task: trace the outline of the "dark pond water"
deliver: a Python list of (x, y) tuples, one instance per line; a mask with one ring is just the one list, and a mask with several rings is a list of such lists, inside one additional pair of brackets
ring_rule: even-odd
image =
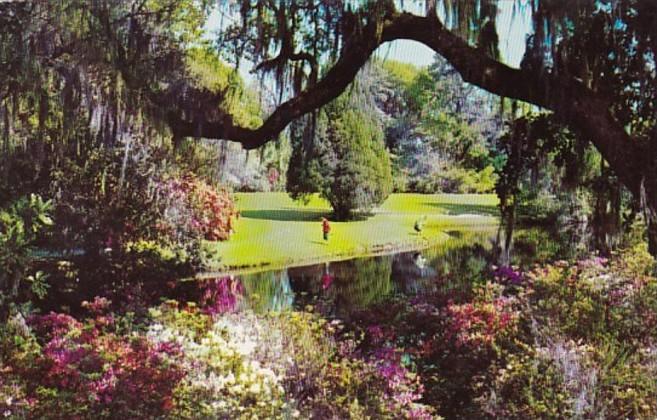
[[(469, 290), (473, 284), (490, 275), (492, 265), (497, 264), (500, 256), (500, 240), (496, 229), (480, 230), (449, 231), (451, 239), (438, 246), (419, 251), (325, 263), (249, 274), (225, 276), (204, 280), (182, 281), (159, 281), (155, 283), (142, 283), (111, 287), (111, 293), (96, 285), (75, 287), (62, 290), (51, 290), (48, 301), (39, 305), (43, 311), (53, 310), (75, 312), (80, 311), (80, 302), (91, 299), (98, 294), (110, 298), (120, 309), (137, 312), (166, 300), (175, 300), (181, 303), (192, 302), (211, 311), (219, 312), (246, 309), (260, 313), (290, 309), (305, 309), (310, 305), (328, 317), (348, 320), (353, 312), (383, 303), (392, 298), (410, 298), (427, 292)], [(515, 234), (511, 263), (523, 267), (546, 259), (568, 258), (576, 248), (568, 235), (550, 233), (541, 229), (520, 230)]]
[(409, 252), (291, 268), (232, 277), (243, 287), (242, 305), (259, 312), (305, 307), (309, 305), (319, 305), (324, 315), (345, 319), (349, 318), (350, 312), (385, 302), (390, 297), (402, 295), (409, 297), (447, 287), (455, 288), (465, 287), (483, 273), (489, 265), (495, 249), (493, 232), (469, 232), (454, 235), (453, 239), (440, 246), (416, 252)]
[[(496, 230), (474, 231), (449, 231), (451, 239), (439, 246), (419, 251), (325, 263), (250, 274), (227, 276), (207, 280), (188, 282), (177, 286), (171, 297), (181, 301), (188, 300), (217, 311), (250, 309), (260, 313), (290, 309), (305, 309), (310, 305), (326, 316), (348, 320), (352, 312), (383, 303), (392, 298), (406, 297), (410, 299), (421, 294), (460, 289), (469, 290), (473, 284), (490, 275), (492, 266), (498, 263), (500, 252), (500, 241)], [(559, 236), (540, 229), (520, 230), (515, 237), (511, 262), (515, 265), (526, 267), (542, 260), (571, 257), (575, 248), (568, 237)]]

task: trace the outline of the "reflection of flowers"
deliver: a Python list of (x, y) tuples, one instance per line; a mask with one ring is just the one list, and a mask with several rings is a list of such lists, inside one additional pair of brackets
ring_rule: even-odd
[(221, 278), (209, 281), (204, 284), (204, 290), (201, 301), (202, 305), (206, 312), (212, 315), (235, 311), (238, 303), (242, 298), (244, 294), (244, 288), (240, 281), (231, 276)]
[(324, 273), (321, 278), (322, 288), (323, 290), (327, 290), (331, 285), (335, 277), (331, 275), (329, 271), (329, 263), (327, 262), (324, 267)]
[(323, 274), (321, 279), (322, 281), (322, 286), (323, 290), (327, 290), (331, 285), (334, 279), (334, 276), (333, 276), (328, 273), (324, 273), (326, 274)]

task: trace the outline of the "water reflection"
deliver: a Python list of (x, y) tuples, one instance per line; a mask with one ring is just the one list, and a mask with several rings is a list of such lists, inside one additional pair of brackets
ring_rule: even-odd
[(294, 295), (287, 269), (282, 271), (266, 272), (259, 273), (239, 277), (245, 289), (245, 306), (259, 313), (271, 311), (282, 311), (291, 308), (294, 301)]
[[(232, 309), (235, 299), (226, 294), (233, 291), (240, 302), (239, 307), (251, 309), (259, 313), (304, 307), (312, 305), (329, 317), (349, 318), (350, 313), (382, 302), (394, 295), (414, 295), (448, 289), (468, 289), (483, 276), (485, 271), (495, 257), (494, 231), (462, 233), (440, 246), (421, 251), (319, 264), (231, 277), (230, 281), (221, 279), (199, 284), (201, 289), (207, 288), (212, 292), (202, 291), (201, 296), (215, 296), (220, 302), (211, 307)], [(217, 291), (217, 284), (226, 285), (231, 284), (230, 288), (223, 286), (221, 292)], [(231, 281), (239, 281), (240, 287), (233, 286)], [(207, 306), (210, 302), (201, 303)]]
[[(327, 263), (236, 276), (234, 280), (240, 282), (244, 296), (239, 296), (241, 308), (248, 308), (260, 313), (312, 306), (327, 316), (348, 319), (353, 312), (383, 302), (395, 295), (412, 297), (421, 294), (440, 292), (468, 293), (476, 282), (485, 281), (491, 274), (491, 266), (499, 261), (500, 248), (495, 230), (449, 232), (452, 239), (439, 246), (421, 251)], [(527, 266), (542, 260), (569, 257), (571, 252), (568, 240), (538, 229), (520, 231), (516, 234), (512, 264)], [(217, 294), (223, 302), (232, 302), (225, 295)]]
[[(210, 312), (226, 312), (248, 308), (261, 313), (313, 306), (327, 316), (348, 319), (353, 312), (383, 302), (393, 296), (414, 296), (427, 293), (446, 292), (467, 294), (475, 284), (490, 277), (492, 265), (498, 263), (500, 248), (496, 229), (481, 231), (448, 231), (451, 239), (438, 246), (417, 252), (407, 252), (391, 255), (365, 258), (235, 276), (225, 276), (210, 280), (177, 282), (167, 282), (165, 287), (160, 283), (141, 283), (117, 289), (103, 295), (120, 304), (122, 309), (132, 311), (155, 305), (165, 299), (174, 299), (180, 302), (194, 302)], [(514, 238), (512, 264), (526, 267), (539, 261), (573, 257), (573, 244), (569, 237), (539, 229), (518, 231)], [(74, 312), (77, 302), (92, 299), (100, 290), (96, 287), (80, 287), (43, 304), (43, 310), (59, 310), (54, 306), (65, 301)]]

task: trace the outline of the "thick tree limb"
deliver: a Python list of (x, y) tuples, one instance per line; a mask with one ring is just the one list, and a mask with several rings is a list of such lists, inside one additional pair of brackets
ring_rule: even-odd
[(262, 70), (268, 71), (274, 68), (278, 65), (287, 61), (307, 61), (313, 68), (317, 68), (317, 61), (314, 56), (308, 53), (304, 52), (300, 52), (298, 53), (280, 54), (274, 58), (269, 60), (264, 61), (256, 66), (255, 71)]
[(642, 159), (642, 147), (626, 133), (610, 112), (611, 104), (609, 100), (587, 88), (584, 84), (573, 78), (563, 79), (544, 73), (512, 68), (489, 57), (482, 51), (469, 45), (463, 40), (446, 29), (437, 19), (421, 17), (408, 14), (400, 14), (385, 32), (384, 42), (399, 39), (410, 39), (423, 43), (445, 58), (461, 75), (464, 80), (499, 96), (516, 99), (531, 103), (552, 111), (573, 129), (592, 142), (632, 192), (638, 192), (641, 181), (639, 170), (638, 159)]
[(176, 114), (169, 114), (169, 122), (175, 137), (182, 137), (189, 136), (230, 140), (240, 142), (246, 150), (256, 148), (276, 138), (278, 134), (284, 130), (291, 121), (327, 104), (340, 95), (349, 85), (353, 81), (361, 67), (365, 64), (376, 48), (381, 44), (380, 25), (375, 22), (365, 26), (358, 36), (354, 35), (346, 41), (341, 57), (320, 81), (310, 87), (297, 96), (281, 104), (267, 119), (262, 126), (256, 129), (249, 129), (236, 125), (231, 117), (227, 115), (220, 121), (209, 121), (203, 120), (185, 121)]
[(370, 22), (362, 31), (348, 37), (339, 60), (317, 84), (309, 87), (300, 94), (280, 105), (258, 129), (250, 129), (236, 126), (229, 115), (218, 121), (187, 121), (170, 114), (169, 122), (175, 135), (224, 139), (240, 142), (247, 149), (256, 148), (275, 138), (291, 121), (332, 101), (346, 89), (377, 47), (383, 43), (400, 39), (414, 40), (427, 45), (453, 65), (465, 81), (498, 95), (528, 102), (553, 111), (564, 121), (591, 141), (598, 149), (628, 188), (634, 192), (638, 192), (643, 176), (637, 163), (645, 158), (641, 145), (630, 137), (610, 113), (610, 101), (589, 89), (577, 80), (570, 78), (564, 79), (525, 69), (514, 69), (490, 57), (446, 29), (437, 18), (402, 13), (391, 15), (376, 22)]

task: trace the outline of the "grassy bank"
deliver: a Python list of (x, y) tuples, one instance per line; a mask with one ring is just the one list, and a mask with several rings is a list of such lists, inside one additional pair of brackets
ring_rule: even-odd
[[(345, 222), (331, 222), (332, 231), (328, 242), (323, 241), (320, 221), (322, 216), (331, 217), (330, 205), (316, 196), (305, 206), (292, 200), (284, 193), (237, 193), (237, 204), (242, 216), (235, 226), (236, 232), (229, 241), (209, 244), (210, 249), (220, 257), (220, 265), (212, 268), (223, 270), (262, 266), (273, 267), (380, 253), (400, 249), (414, 249), (440, 243), (450, 237), (449, 231), (489, 227), (497, 223), (496, 195), (406, 194), (394, 194), (367, 219)], [(421, 216), (426, 216), (427, 220), (422, 235), (416, 234), (413, 229), (414, 222)]]

